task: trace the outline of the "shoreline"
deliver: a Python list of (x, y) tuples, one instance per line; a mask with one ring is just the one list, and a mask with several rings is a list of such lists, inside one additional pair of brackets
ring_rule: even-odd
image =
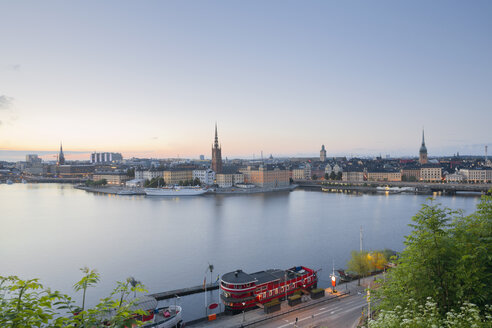
[[(219, 188), (212, 190), (207, 191), (204, 195), (210, 194), (225, 195), (236, 195), (253, 194), (262, 193), (281, 192), (292, 191), (298, 187), (298, 185), (290, 185), (286, 187), (274, 188), (266, 188), (256, 187), (247, 189), (237, 188), (238, 187), (230, 188)], [(117, 186), (92, 187), (81, 185), (74, 185), (75, 189), (83, 190), (89, 192), (107, 194), (118, 195), (118, 192), (126, 190), (134, 190), (136, 194), (130, 195), (119, 195), (122, 196), (131, 196), (140, 195), (147, 196), (143, 188), (139, 188), (133, 189)], [(171, 196), (174, 197), (180, 197), (179, 195), (177, 196)], [(170, 197), (168, 196), (160, 196), (163, 197)]]

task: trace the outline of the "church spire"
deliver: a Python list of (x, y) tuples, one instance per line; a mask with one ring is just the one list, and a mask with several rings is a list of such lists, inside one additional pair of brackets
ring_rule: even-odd
[(214, 147), (217, 148), (219, 147), (218, 139), (217, 124), (216, 122), (215, 124), (215, 134)]
[(65, 159), (62, 147), (62, 143), (60, 141), (60, 151), (58, 157), (58, 164), (61, 165), (65, 164)]
[(424, 132), (424, 128), (422, 131), (422, 146), (425, 146)]

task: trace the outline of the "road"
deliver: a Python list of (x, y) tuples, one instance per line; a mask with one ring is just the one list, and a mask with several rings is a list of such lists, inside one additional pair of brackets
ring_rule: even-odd
[[(362, 308), (367, 305), (366, 301), (363, 294), (356, 294), (347, 296), (331, 302), (323, 303), (318, 306), (312, 307), (279, 317), (254, 326), (257, 327), (277, 328), (300, 327), (310, 328), (313, 327), (334, 327), (349, 328), (356, 327), (361, 314)], [(295, 324), (296, 318), (298, 319), (297, 326)]]

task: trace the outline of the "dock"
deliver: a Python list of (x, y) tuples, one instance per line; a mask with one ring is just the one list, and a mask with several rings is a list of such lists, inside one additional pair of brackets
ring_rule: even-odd
[(198, 293), (202, 293), (206, 291), (215, 290), (219, 289), (219, 283), (219, 282), (206, 284), (206, 288), (202, 285), (191, 287), (178, 289), (159, 293), (151, 294), (149, 296), (154, 298), (158, 301), (162, 300), (171, 299), (179, 295), (179, 297)]

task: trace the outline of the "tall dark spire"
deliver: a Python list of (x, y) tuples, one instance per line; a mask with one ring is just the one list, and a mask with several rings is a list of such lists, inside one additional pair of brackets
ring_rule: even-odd
[(422, 133), (422, 146), (426, 147), (425, 146), (424, 131), (424, 130), (423, 128)]
[(215, 124), (215, 136), (214, 147), (217, 148), (219, 147), (218, 139), (217, 124), (216, 122)]
[(60, 141), (60, 151), (58, 157), (58, 164), (61, 165), (65, 164), (65, 160), (63, 151), (62, 147), (62, 143)]
[(419, 152), (419, 163), (421, 164), (425, 164), (428, 162), (427, 155), (427, 149), (425, 145), (424, 130), (423, 128), (422, 133), (422, 143)]

